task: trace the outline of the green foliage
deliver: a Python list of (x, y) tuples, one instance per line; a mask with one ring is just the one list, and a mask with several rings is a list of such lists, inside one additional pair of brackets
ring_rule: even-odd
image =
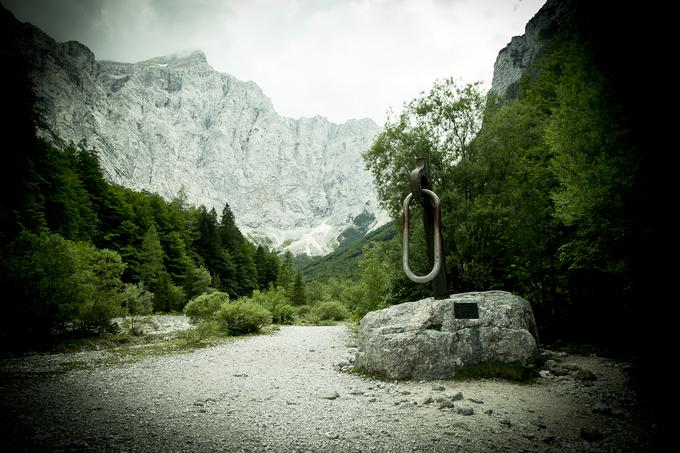
[(293, 321), (295, 310), (290, 304), (285, 292), (282, 288), (273, 288), (266, 291), (255, 290), (251, 298), (241, 299), (245, 302), (250, 302), (258, 304), (270, 312), (272, 316), (272, 321), (279, 324), (291, 324)]
[[(409, 191), (408, 176), (417, 156), (430, 158), (432, 186), (441, 199), (448, 278), (453, 291), (504, 289), (518, 293), (531, 301), (543, 333), (571, 326), (581, 334), (601, 335), (603, 323), (611, 324), (611, 312), (620, 320), (632, 302), (631, 295), (643, 274), (634, 264), (635, 243), (648, 237), (635, 214), (639, 208), (641, 153), (633, 144), (633, 135), (628, 127), (632, 114), (623, 107), (614, 77), (605, 72), (595, 56), (597, 48), (585, 43), (576, 35), (557, 35), (545, 41), (536, 66), (524, 77), (514, 100), (481, 95), (476, 85), (459, 86), (450, 81), (435, 84), (431, 91), (408, 103), (398, 118), (390, 120), (365, 156), (367, 168), (372, 172), (382, 206), (399, 221), (402, 200)], [(388, 247), (364, 259), (362, 270), (366, 276), (344, 290), (342, 299), (357, 314), (388, 304), (404, 302), (428, 295), (427, 285), (415, 285), (403, 279), (399, 256)], [(411, 208), (411, 267), (417, 270), (430, 267), (426, 258), (419, 207)]]
[(288, 250), (286, 250), (278, 273), (277, 282), (277, 286), (286, 290), (288, 292), (293, 283), (294, 267), (293, 261), (293, 257), (292, 253)]
[(471, 156), (471, 143), (481, 126), (485, 100), (478, 83), (459, 86), (452, 78), (442, 81), (436, 82), (430, 92), (419, 97), (404, 106), (403, 112), (395, 119), (388, 119), (383, 131), (377, 138), (373, 145), (364, 155), (367, 168), (372, 173), (381, 206), (396, 219), (400, 216), (401, 204), (406, 195), (410, 192), (408, 178), (418, 156), (428, 158), (431, 165), (430, 175), (433, 187), (441, 188), (448, 177), (447, 173), (453, 163)]
[(302, 272), (307, 282), (317, 281), (325, 282), (332, 278), (343, 280), (358, 280), (361, 276), (361, 269), (359, 262), (363, 254), (363, 250), (374, 243), (390, 241), (398, 234), (392, 221), (352, 242), (324, 256), (310, 258), (306, 255), (299, 255), (295, 257), (295, 263)]
[(208, 339), (221, 336), (224, 334), (221, 324), (217, 320), (211, 319), (207, 319), (201, 321), (193, 328), (185, 332), (184, 336), (188, 343), (199, 343)]
[(126, 284), (122, 295), (122, 301), (121, 305), (126, 315), (130, 317), (130, 327), (129, 329), (132, 334), (137, 334), (139, 333), (134, 325), (135, 317), (151, 313), (153, 305), (152, 306), (153, 294), (145, 290), (142, 282), (138, 282), (136, 285), (130, 284)]
[(109, 326), (110, 320), (121, 314), (121, 295), (123, 288), (123, 284), (120, 278), (125, 267), (119, 254), (110, 250), (98, 250), (90, 244), (84, 243), (74, 243), (73, 247), (77, 258), (77, 270), (75, 276), (76, 291), (73, 300), (77, 305), (77, 312), (75, 320), (83, 330), (101, 329)]
[(189, 268), (185, 276), (184, 283), (184, 288), (189, 298), (193, 298), (209, 291), (212, 278), (208, 270), (202, 266), (197, 268)]
[(148, 289), (152, 287), (165, 269), (163, 263), (163, 251), (156, 228), (153, 224), (143, 236), (142, 239), (139, 262), (139, 277)]
[(272, 322), (272, 315), (268, 310), (257, 304), (250, 302), (240, 301), (228, 303), (223, 304), (215, 314), (215, 319), (221, 324), (222, 328), (231, 335), (240, 335), (259, 331), (262, 326)]
[(207, 293), (200, 295), (188, 302), (184, 309), (184, 314), (189, 317), (192, 323), (196, 324), (202, 321), (211, 319), (222, 305), (229, 302), (229, 294), (222, 292), (214, 292), (209, 294)]
[(302, 277), (302, 272), (298, 271), (289, 292), (289, 299), (292, 305), (304, 305), (306, 302), (305, 288), (305, 284)]
[(37, 234), (24, 231), (2, 250), (4, 259), (0, 261), (1, 285), (13, 303), (8, 307), (8, 314), (13, 321), (4, 334), (8, 336), (31, 337), (35, 340), (43, 339), (55, 332), (66, 329), (101, 330), (108, 327), (111, 318), (120, 315), (123, 285), (120, 278), (125, 266), (118, 254), (110, 250), (98, 250), (89, 244), (69, 241), (56, 234), (47, 233)]
[(315, 309), (315, 313), (319, 320), (341, 321), (348, 318), (350, 315), (349, 311), (346, 306), (341, 303), (337, 301), (326, 301), (318, 305)]

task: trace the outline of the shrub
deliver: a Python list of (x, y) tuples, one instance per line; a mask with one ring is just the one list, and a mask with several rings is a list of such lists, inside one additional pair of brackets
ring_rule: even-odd
[(272, 321), (279, 324), (291, 324), (294, 318), (295, 310), (291, 305), (285, 304), (280, 304), (273, 307), (271, 311), (272, 317)]
[(315, 311), (313, 307), (309, 305), (301, 305), (295, 307), (295, 316), (300, 323), (305, 324), (318, 324), (320, 320)]
[(317, 306), (316, 313), (320, 320), (327, 320), (340, 321), (345, 319), (349, 317), (349, 311), (344, 305), (339, 302), (335, 301), (328, 301), (324, 302)]
[(250, 298), (243, 299), (243, 301), (253, 302), (260, 305), (271, 313), (273, 322), (281, 324), (289, 324), (293, 322), (295, 310), (289, 303), (284, 290), (281, 288), (277, 288), (262, 292), (257, 290), (254, 291), (252, 297)]
[(244, 334), (258, 331), (265, 324), (271, 323), (272, 319), (271, 313), (266, 309), (257, 304), (251, 302), (237, 301), (238, 302), (227, 303), (223, 304), (215, 314), (215, 318), (219, 321), (229, 334)]
[(190, 321), (194, 324), (212, 318), (221, 306), (229, 301), (229, 297), (227, 293), (221, 292), (215, 292), (210, 294), (205, 293), (195, 298), (188, 302), (184, 310), (185, 315), (190, 318)]
[(122, 295), (122, 307), (124, 308), (125, 312), (130, 318), (130, 325), (129, 330), (134, 336), (142, 332), (136, 327), (134, 322), (136, 316), (150, 314), (152, 307), (153, 294), (145, 290), (141, 281), (135, 285), (131, 284), (126, 284)]
[(185, 339), (187, 343), (197, 343), (202, 341), (211, 337), (219, 336), (222, 332), (221, 325), (217, 320), (202, 320), (193, 328), (183, 332), (180, 336)]

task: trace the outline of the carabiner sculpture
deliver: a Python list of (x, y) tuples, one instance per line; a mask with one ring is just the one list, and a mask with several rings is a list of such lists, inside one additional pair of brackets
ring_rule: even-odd
[(402, 240), (402, 263), (404, 272), (409, 279), (417, 283), (426, 283), (432, 281), (440, 273), (441, 267), (441, 252), (442, 248), (439, 224), (440, 220), (440, 201), (437, 195), (433, 191), (426, 189), (421, 189), (422, 193), (430, 197), (434, 206), (434, 243), (433, 260), (434, 262), (432, 270), (427, 275), (423, 276), (417, 275), (411, 271), (409, 263), (409, 249), (408, 245), (409, 227), (409, 213), (408, 215), (409, 206), (413, 198), (413, 193), (408, 194), (403, 203), (403, 214), (404, 220)]
[[(403, 269), (408, 278), (417, 283), (424, 283), (431, 282), (433, 296), (437, 299), (449, 298), (441, 223), (441, 204), (439, 198), (431, 189), (428, 171), (428, 161), (424, 158), (417, 158), (416, 167), (410, 174), (410, 182), (411, 192), (405, 199), (403, 205), (402, 263)], [(414, 197), (423, 206), (424, 210), (423, 222), (428, 255), (433, 266), (431, 271), (425, 276), (416, 275), (410, 268), (409, 261), (409, 207)]]

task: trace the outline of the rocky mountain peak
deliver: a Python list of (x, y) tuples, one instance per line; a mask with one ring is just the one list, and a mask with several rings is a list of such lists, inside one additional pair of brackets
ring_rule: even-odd
[(499, 52), (495, 63), (491, 90), (503, 96), (516, 97), (519, 81), (524, 71), (530, 67), (543, 46), (544, 39), (552, 37), (558, 30), (567, 29), (570, 25), (572, 15), (569, 13), (573, 8), (574, 0), (548, 0), (527, 24), (523, 35), (513, 37), (508, 45)]
[(16, 29), (11, 38), (30, 66), (30, 76), (41, 117), (38, 135), (59, 145), (71, 143), (98, 151), (105, 176), (113, 182), (135, 189), (155, 192), (169, 199), (184, 190), (190, 202), (220, 211), (229, 202), (241, 230), (255, 241), (299, 253), (317, 255), (332, 252), (345, 230), (353, 229), (363, 233), (387, 221), (387, 217), (378, 207), (371, 176), (364, 168), (361, 153), (369, 147), (380, 129), (372, 120), (362, 119), (336, 124), (321, 116), (295, 119), (283, 117), (275, 111), (270, 100), (254, 82), (244, 82), (213, 69), (202, 51), (181, 52), (134, 63), (98, 61), (88, 47), (76, 42), (58, 43), (36, 28), (5, 17), (6, 25)]

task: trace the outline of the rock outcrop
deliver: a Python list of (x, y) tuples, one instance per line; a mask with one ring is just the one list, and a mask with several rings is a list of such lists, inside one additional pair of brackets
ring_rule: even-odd
[(38, 130), (40, 136), (60, 146), (72, 143), (98, 152), (105, 176), (112, 182), (135, 189), (154, 192), (171, 199), (183, 188), (190, 202), (213, 207), (219, 212), (229, 202), (240, 229), (254, 240), (280, 249), (287, 248), (295, 253), (322, 254), (332, 251), (345, 230), (352, 227), (362, 233), (387, 221), (387, 215), (378, 207), (371, 176), (364, 168), (361, 153), (367, 149), (381, 129), (370, 119), (350, 120), (342, 124), (334, 124), (322, 117), (293, 119), (280, 116), (258, 86), (214, 70), (200, 51), (164, 56), (133, 64), (97, 60), (87, 47), (77, 42), (58, 43), (34, 26), (20, 23), (5, 11), (0, 26), (12, 29), (14, 42), (1, 45), (19, 49), (28, 65), (40, 119)]
[(458, 293), (445, 300), (423, 299), (416, 302), (409, 302), (368, 313), (361, 322), (358, 339), (359, 347), (355, 363), (357, 367), (366, 372), (378, 374), (390, 379), (445, 379), (453, 377), (459, 368), (469, 365), (487, 362), (528, 362), (538, 357), (538, 346), (535, 320), (529, 302), (508, 292), (500, 291)]
[(495, 63), (491, 91), (506, 97), (516, 97), (519, 82), (523, 73), (531, 67), (544, 44), (545, 40), (552, 37), (558, 30), (563, 31), (570, 26), (573, 0), (548, 0), (543, 6), (526, 25), (524, 35), (513, 37), (508, 45), (499, 52)]

